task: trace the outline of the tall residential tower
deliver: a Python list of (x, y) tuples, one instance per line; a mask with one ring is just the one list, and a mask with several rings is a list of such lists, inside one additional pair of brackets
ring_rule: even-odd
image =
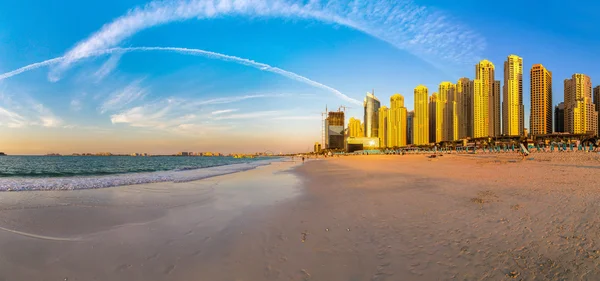
[(404, 97), (399, 94), (394, 94), (390, 99), (390, 105), (388, 121), (388, 147), (395, 147), (406, 146), (407, 137), (406, 133), (407, 123), (407, 110), (404, 104)]
[(413, 143), (416, 145), (423, 145), (429, 143), (429, 125), (428, 94), (428, 88), (422, 85), (418, 85), (414, 90), (414, 108), (413, 131)]
[(473, 137), (477, 138), (493, 136), (499, 135), (500, 116), (499, 103), (500, 99), (499, 92), (499, 81), (494, 80), (494, 75), (495, 67), (489, 60), (482, 60), (475, 67), (476, 73), (476, 77), (473, 83)]
[(598, 120), (598, 112), (595, 111), (595, 107), (592, 100), (592, 86), (590, 77), (583, 74), (573, 74), (571, 79), (564, 79), (564, 86), (565, 118), (565, 131), (577, 134), (592, 132), (597, 133), (598, 128), (597, 124)]
[[(440, 108), (439, 98), (438, 94), (434, 92), (429, 98), (429, 143), (433, 143), (441, 141), (442, 130), (438, 125), (438, 112), (441, 116), (441, 110), (439, 113), (437, 108)], [(440, 140), (437, 140), (439, 136)]]
[(378, 123), (379, 127), (378, 128), (378, 135), (380, 147), (384, 148), (390, 146), (388, 142), (389, 134), (388, 122), (389, 114), (389, 110), (386, 106), (382, 106), (379, 108), (378, 117), (379, 118)]
[(504, 80), (503, 91), (502, 114), (502, 120), (503, 134), (511, 136), (523, 135), (524, 124), (523, 91), (522, 85), (523, 67), (523, 62), (522, 58), (515, 55), (509, 55), (504, 63)]
[(553, 132), (552, 95), (552, 73), (545, 68), (542, 64), (534, 64), (530, 71), (530, 91), (531, 95), (530, 114), (530, 124), (529, 131), (531, 135), (549, 134)]
[(463, 139), (469, 137), (473, 137), (473, 81), (468, 78), (460, 78), (456, 85), (456, 93), (455, 97), (457, 102), (458, 128), (458, 138)]

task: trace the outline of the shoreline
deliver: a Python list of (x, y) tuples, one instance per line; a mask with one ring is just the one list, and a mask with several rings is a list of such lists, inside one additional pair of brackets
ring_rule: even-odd
[(273, 158), (275, 159), (258, 160), (250, 162), (230, 164), (218, 165), (202, 168), (169, 170), (163, 171), (145, 172), (123, 173), (106, 175), (86, 176), (50, 177), (0, 177), (0, 192), (29, 191), (60, 190), (76, 190), (106, 188), (142, 184), (165, 182), (183, 182), (200, 180), (217, 176), (241, 172), (250, 170), (276, 162), (286, 161), (286, 158)]

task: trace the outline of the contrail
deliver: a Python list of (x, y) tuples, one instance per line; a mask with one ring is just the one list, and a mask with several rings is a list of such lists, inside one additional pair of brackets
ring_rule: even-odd
[[(300, 75), (277, 67), (247, 59), (199, 49), (182, 48), (174, 47), (131, 47), (127, 48), (112, 48), (103, 50), (95, 51), (86, 57), (92, 57), (109, 54), (117, 53), (155, 51), (170, 52), (191, 55), (203, 56), (204, 57), (237, 63), (243, 65), (256, 68), (262, 71), (270, 72), (319, 88), (326, 90), (346, 101), (351, 103), (361, 105), (361, 102), (348, 96), (333, 88)], [(27, 71), (33, 70), (41, 67), (53, 65), (67, 60), (66, 56), (63, 56), (28, 65), (12, 71), (0, 75), (0, 81), (9, 78)]]
[(412, 0), (371, 0), (367, 1), (355, 0), (348, 1), (338, 0), (187, 0), (168, 1), (158, 0), (130, 10), (125, 14), (104, 25), (98, 30), (66, 52), (64, 60), (51, 68), (49, 79), (54, 81), (59, 79), (61, 73), (78, 60), (88, 57), (96, 51), (116, 47), (126, 39), (145, 29), (170, 23), (196, 19), (205, 20), (233, 16), (316, 20), (327, 23), (340, 25), (359, 31), (388, 43), (397, 48), (408, 52), (428, 62), (446, 67), (450, 64), (469, 65), (476, 61), (485, 48), (485, 39), (449, 16), (430, 8), (417, 4)]

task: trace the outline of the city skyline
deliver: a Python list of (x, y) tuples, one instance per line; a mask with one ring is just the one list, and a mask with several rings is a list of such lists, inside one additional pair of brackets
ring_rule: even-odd
[[(13, 154), (35, 154), (109, 151), (123, 153), (140, 150), (158, 154), (176, 151), (196, 151), (249, 152), (269, 150), (288, 152), (308, 150), (320, 136), (319, 126), (324, 105), (347, 105), (346, 117), (361, 117), (363, 93), (373, 88), (383, 100), (397, 93), (403, 95), (406, 110), (414, 110), (414, 87), (421, 84), (439, 94), (440, 81), (455, 83), (464, 77), (474, 80), (473, 66), (485, 58), (496, 65), (494, 81), (503, 81), (501, 64), (511, 53), (521, 57), (524, 73), (536, 64), (544, 64), (554, 78), (551, 109), (563, 100), (563, 81), (576, 72), (588, 75), (593, 83), (600, 80), (600, 72), (594, 66), (600, 57), (592, 47), (598, 40), (598, 31), (589, 28), (594, 1), (572, 8), (553, 1), (539, 8), (535, 3), (506, 2), (517, 8), (502, 14), (484, 15), (476, 5), (456, 6), (443, 1), (374, 1), (362, 4), (358, 2), (296, 1), (216, 1), (149, 2), (132, 0), (112, 3), (67, 1), (61, 7), (40, 1), (7, 3), (0, 13), (0, 108), (0, 150)], [(523, 127), (530, 127), (530, 78), (525, 75), (522, 84)], [(540, 25), (541, 16), (528, 13), (535, 5), (545, 21), (554, 24)], [(456, 114), (466, 114), (456, 96)], [(464, 124), (456, 124), (459, 136), (468, 127)], [(425, 24), (433, 27), (426, 30), (409, 28)], [(442, 135), (450, 134), (450, 127), (443, 126)], [(346, 8), (348, 4), (360, 13), (352, 13)], [(497, 84), (501, 96), (504, 89)], [(519, 30), (518, 37), (511, 30)]]

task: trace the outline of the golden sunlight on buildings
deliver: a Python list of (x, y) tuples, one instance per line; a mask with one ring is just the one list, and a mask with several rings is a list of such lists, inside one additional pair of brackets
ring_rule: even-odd
[(407, 110), (404, 104), (404, 97), (399, 94), (394, 94), (390, 99), (390, 106), (388, 120), (388, 127), (387, 125), (388, 133), (388, 147), (398, 147), (405, 146), (407, 141), (406, 133), (407, 131)]
[(564, 113), (565, 119), (564, 123), (566, 132), (579, 134), (593, 132), (597, 134), (598, 126), (598, 112), (595, 111), (594, 105), (592, 99), (592, 85), (590, 77), (584, 74), (573, 74), (571, 79), (564, 79), (564, 95), (565, 109)]
[[(429, 143), (432, 143), (437, 142), (438, 133), (437, 120), (438, 111), (439, 103), (438, 101), (439, 99), (438, 93), (434, 92), (429, 98)], [(439, 135), (441, 136), (441, 129)]]
[(553, 116), (552, 111), (553, 107), (552, 98), (552, 73), (545, 68), (542, 64), (534, 64), (530, 71), (530, 91), (531, 95), (530, 116), (530, 129), (529, 131), (531, 135), (550, 134), (553, 132), (553, 126), (552, 122)]
[(352, 116), (349, 120), (348, 127), (348, 136), (351, 137), (362, 137), (364, 136), (363, 129), (363, 125), (360, 120), (353, 117)]
[(428, 96), (428, 88), (422, 85), (418, 85), (414, 90), (414, 108), (413, 131), (413, 143), (417, 145), (429, 144), (429, 119)]
[(496, 136), (500, 134), (500, 106), (499, 81), (495, 81), (495, 67), (493, 63), (487, 60), (481, 60), (476, 66), (476, 77), (473, 83), (474, 85), (473, 112), (473, 136), (476, 138), (492, 136)]
[(503, 120), (502, 124), (503, 129), (502, 131), (504, 135), (514, 136), (523, 135), (524, 123), (523, 90), (522, 84), (523, 68), (523, 59), (515, 55), (509, 55), (504, 63), (504, 76), (503, 95), (502, 112)]
[(379, 143), (381, 147), (387, 147), (389, 146), (388, 141), (388, 119), (389, 111), (387, 107), (385, 106), (381, 106), (378, 111), (378, 133)]

